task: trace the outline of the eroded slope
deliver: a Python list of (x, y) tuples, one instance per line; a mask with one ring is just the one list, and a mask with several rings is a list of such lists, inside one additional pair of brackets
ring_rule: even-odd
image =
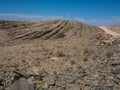
[(29, 40), (40, 39), (44, 40), (49, 39), (58, 39), (63, 38), (67, 39), (74, 38), (89, 38), (96, 34), (101, 33), (103, 33), (103, 31), (97, 27), (88, 25), (82, 23), (70, 21), (62, 20), (54, 20), (52, 21), (48, 21), (32, 22), (18, 22), (2, 21), (0, 22), (0, 26), (1, 30), (6, 30), (8, 37), (12, 40)]

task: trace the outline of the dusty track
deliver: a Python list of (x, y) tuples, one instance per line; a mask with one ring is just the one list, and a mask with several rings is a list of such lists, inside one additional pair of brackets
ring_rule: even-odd
[(106, 33), (116, 37), (119, 37), (120, 35), (119, 33), (115, 32), (104, 26), (100, 26), (100, 28), (104, 30)]

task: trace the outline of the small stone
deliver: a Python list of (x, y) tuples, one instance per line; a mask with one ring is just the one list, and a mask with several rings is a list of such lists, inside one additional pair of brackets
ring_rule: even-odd
[(81, 90), (80, 85), (76, 83), (76, 84), (73, 85), (71, 89), (72, 90)]
[(33, 65), (32, 70), (35, 75), (39, 75), (39, 67), (35, 66), (34, 67)]
[(3, 86), (3, 81), (4, 80), (0, 79), (0, 86)]
[(17, 74), (18, 74), (18, 75), (27, 79), (31, 76), (25, 72), (17, 70), (15, 71), (13, 72)]
[(113, 66), (120, 65), (120, 60), (115, 60), (117, 61), (112, 61), (111, 64)]
[(114, 78), (113, 76), (108, 76), (107, 78), (111, 80), (115, 79)]
[(120, 75), (116, 75), (116, 76), (120, 81)]
[(113, 74), (120, 74), (120, 69), (112, 69), (111, 72)]
[(48, 90), (49, 88), (49, 86), (46, 82), (44, 86), (43, 84), (42, 90)]
[(104, 45), (102, 42), (101, 45)]
[(34, 78), (35, 80), (42, 81), (43, 80), (43, 76), (39, 75), (35, 75)]
[(6, 87), (6, 88), (3, 89), (5, 90), (11, 90), (10, 87)]
[(33, 84), (33, 82), (34, 78), (32, 77), (28, 79), (27, 80), (29, 84)]
[(35, 86), (32, 84), (28, 84), (27, 79), (23, 78), (20, 78), (20, 79), (14, 82), (10, 87), (4, 89), (7, 90), (35, 90)]
[(66, 87), (59, 87), (58, 90), (66, 90)]
[(2, 86), (0, 86), (0, 90), (4, 90), (4, 87)]
[(92, 90), (92, 88), (88, 86), (85, 86), (83, 90)]
[(58, 90), (58, 86), (51, 86), (50, 85), (49, 90)]
[(50, 86), (54, 85), (56, 80), (56, 77), (54, 76), (50, 76), (46, 78), (44, 78), (44, 81)]
[(114, 82), (115, 83), (119, 85), (120, 82), (118, 78), (115, 77), (113, 80)]
[(104, 60), (105, 63), (109, 62), (107, 61), (109, 60)]

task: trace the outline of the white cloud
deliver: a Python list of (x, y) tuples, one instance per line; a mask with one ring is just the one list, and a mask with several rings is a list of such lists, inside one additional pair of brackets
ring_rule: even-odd
[(83, 18), (75, 18), (75, 20), (81, 22), (85, 23), (85, 19)]
[(113, 16), (112, 19), (120, 22), (120, 16)]
[(91, 19), (93, 18), (90, 19), (78, 17), (69, 18), (71, 17), (69, 17), (70, 13), (65, 13), (69, 16), (65, 17), (61, 16), (48, 16), (38, 15), (34, 15), (20, 14), (0, 14), (0, 20), (11, 20), (26, 21), (32, 21), (47, 20), (54, 20), (58, 19), (63, 20), (70, 20), (79, 21), (80, 22), (89, 24), (94, 25), (113, 25), (120, 24), (120, 16), (113, 16), (109, 18), (103, 18)]
[(31, 21), (36, 20), (34, 21), (41, 20), (51, 20), (60, 19), (64, 19), (64, 17), (60, 16), (47, 16), (37, 15), (33, 15), (19, 14), (0, 14), (0, 20), (14, 20), (27, 21)]
[(91, 19), (79, 18), (75, 18), (75, 20), (80, 22), (89, 24), (96, 25), (96, 23), (99, 23), (99, 20), (95, 19)]
[(98, 26), (103, 25), (113, 25), (120, 24), (120, 16), (116, 16), (116, 17), (107, 18), (103, 18), (91, 19), (79, 18), (75, 18), (75, 20), (81, 22), (93, 25), (100, 25)]

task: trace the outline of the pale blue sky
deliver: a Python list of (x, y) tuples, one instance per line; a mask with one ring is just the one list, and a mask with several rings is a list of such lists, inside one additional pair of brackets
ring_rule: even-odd
[(25, 20), (29, 21), (34, 20), (32, 21), (41, 20), (45, 20), (58, 19), (62, 19), (73, 20), (82, 22), (94, 25), (107, 25), (116, 24), (120, 24), (120, 0), (0, 0), (0, 20)]

